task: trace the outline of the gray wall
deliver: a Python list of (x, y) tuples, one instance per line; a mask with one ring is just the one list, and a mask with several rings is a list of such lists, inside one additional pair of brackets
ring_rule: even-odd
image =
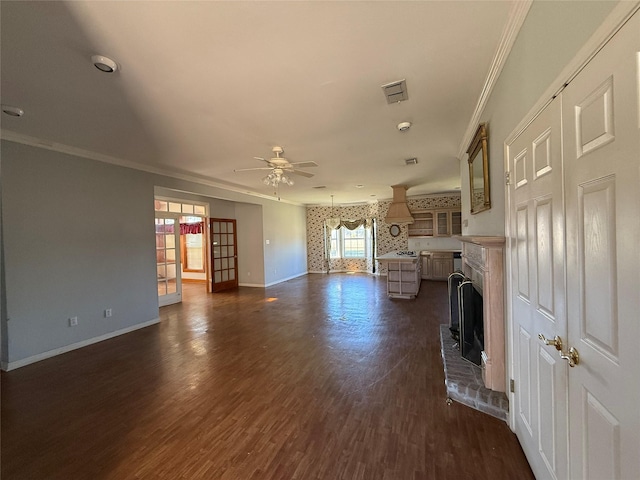
[[(306, 273), (306, 249), (305, 208), (103, 163), (2, 140), (2, 214), (5, 287), (6, 313), (2, 319), (5, 362), (14, 362), (152, 321), (159, 316), (156, 284), (153, 197), (156, 186), (183, 193), (176, 198), (208, 199), (213, 214), (236, 219), (243, 245), (239, 245), (240, 281), (258, 285), (273, 283)], [(262, 224), (269, 225), (272, 242), (269, 260), (269, 277), (265, 277)], [(67, 319), (78, 315), (79, 326), (69, 328)], [(113, 309), (113, 318), (102, 318), (105, 308)], [(242, 274), (251, 271), (251, 276), (242, 278)]]
[(263, 206), (243, 203), (237, 203), (236, 207), (238, 238), (238, 271), (239, 283), (242, 285), (265, 285), (265, 264), (263, 243), (263, 227), (262, 229), (263, 217)]
[[(306, 215), (306, 209), (284, 204), (271, 203), (263, 206), (264, 256), (265, 284), (270, 285), (276, 283), (283, 278), (287, 279), (296, 276), (299, 271), (307, 271)], [(299, 242), (301, 238), (305, 239), (304, 243)], [(270, 244), (265, 244), (268, 239)]]
[[(7, 308), (8, 361), (12, 362), (158, 318), (158, 308), (155, 272), (153, 220), (153, 184), (142, 173), (57, 153), (2, 141), (3, 175), (3, 215)], [(80, 324), (72, 328), (67, 325), (70, 316), (77, 316)], [(102, 318), (105, 308), (113, 308), (113, 318)]]
[(463, 221), (468, 220), (468, 226), (463, 228), (463, 233), (469, 235), (505, 235), (505, 215), (504, 142), (518, 124), (601, 24), (618, 2), (610, 1), (534, 1), (481, 117), (481, 122), (488, 122), (489, 132), (490, 180), (492, 209), (475, 215), (469, 214), (468, 166), (465, 158), (461, 163), (461, 184)]

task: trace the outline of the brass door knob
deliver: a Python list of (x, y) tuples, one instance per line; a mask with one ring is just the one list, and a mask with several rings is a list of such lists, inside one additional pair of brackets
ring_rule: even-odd
[(563, 359), (568, 361), (570, 367), (574, 367), (579, 364), (579, 354), (576, 348), (572, 347), (571, 347), (568, 352), (569, 353), (560, 351), (560, 357)]
[(561, 352), (562, 351), (563, 343), (561, 337), (557, 336), (557, 335), (551, 340), (547, 339), (542, 333), (538, 333), (538, 338), (543, 341), (545, 345), (548, 345), (555, 346), (556, 349)]

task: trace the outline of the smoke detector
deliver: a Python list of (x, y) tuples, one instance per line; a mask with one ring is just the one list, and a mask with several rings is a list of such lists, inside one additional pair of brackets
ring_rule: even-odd
[(94, 55), (90, 58), (95, 67), (99, 70), (106, 73), (114, 73), (117, 69), (117, 64), (111, 59), (107, 57), (99, 55)]
[(406, 131), (411, 127), (411, 123), (409, 122), (402, 122), (397, 125), (397, 129), (400, 131)]
[(2, 112), (6, 114), (7, 115), (15, 117), (21, 117), (24, 113), (24, 111), (20, 108), (13, 106), (6, 105), (2, 105)]

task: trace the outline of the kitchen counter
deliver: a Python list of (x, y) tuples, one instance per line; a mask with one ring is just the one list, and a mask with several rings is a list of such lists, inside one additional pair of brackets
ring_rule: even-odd
[(395, 252), (390, 252), (376, 257), (376, 260), (386, 262), (392, 261), (397, 262), (416, 262), (418, 258), (418, 252), (414, 251), (397, 251)]
[(430, 249), (428, 250), (424, 250), (420, 251), (420, 255), (423, 256), (428, 255), (434, 253), (461, 253), (461, 249)]

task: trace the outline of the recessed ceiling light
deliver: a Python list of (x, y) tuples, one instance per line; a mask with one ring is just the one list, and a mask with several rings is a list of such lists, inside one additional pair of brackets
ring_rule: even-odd
[(20, 117), (24, 114), (23, 110), (17, 107), (5, 105), (2, 105), (2, 111), (6, 114), (10, 116), (16, 117)]
[(103, 72), (108, 73), (114, 73), (117, 69), (117, 64), (111, 59), (107, 57), (99, 55), (93, 55), (91, 58), (92, 62), (97, 69)]
[(359, 184), (357, 185), (355, 185), (355, 187), (360, 189), (365, 187), (363, 186), (365, 185)]

